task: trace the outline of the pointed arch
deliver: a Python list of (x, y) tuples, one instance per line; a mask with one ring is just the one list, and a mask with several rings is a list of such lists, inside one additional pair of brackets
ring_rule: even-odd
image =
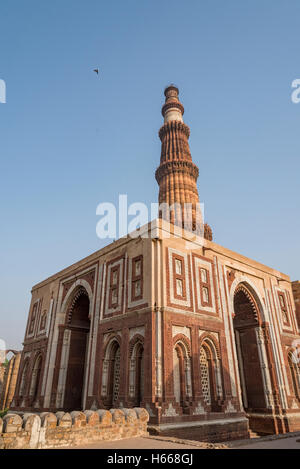
[(176, 345), (176, 343), (180, 342), (184, 345), (186, 352), (190, 358), (191, 356), (191, 346), (190, 339), (185, 335), (181, 333), (177, 334), (173, 337), (173, 344)]
[(137, 343), (142, 343), (140, 344), (144, 345), (144, 337), (140, 334), (135, 334), (132, 338), (129, 343), (129, 357), (131, 357), (135, 346), (136, 346)]
[[(66, 313), (66, 324), (70, 325), (72, 323), (72, 319), (74, 322), (73, 314), (79, 301), (84, 299), (82, 298), (85, 297), (89, 303), (89, 297), (88, 293), (84, 287), (80, 286), (78, 287), (77, 287), (67, 308)], [(90, 317), (90, 313), (88, 309), (88, 320)]]
[(241, 324), (247, 322), (247, 323), (251, 322), (257, 324), (257, 325), (262, 323), (258, 305), (250, 291), (242, 282), (236, 289), (234, 295), (234, 322), (241, 322)]
[(104, 356), (105, 358), (109, 358), (111, 352), (111, 348), (112, 348), (115, 341), (120, 348), (121, 346), (121, 337), (117, 334), (111, 334), (107, 339), (104, 345)]
[(235, 279), (232, 283), (230, 288), (229, 297), (230, 301), (229, 302), (230, 311), (233, 317), (235, 313), (234, 306), (234, 300), (235, 294), (239, 291), (243, 291), (249, 300), (250, 303), (256, 310), (255, 314), (257, 315), (258, 321), (261, 325), (267, 321), (267, 311), (263, 301), (260, 293), (257, 287), (247, 276), (243, 275), (237, 275)]
[(88, 296), (89, 300), (90, 308), (89, 313), (90, 319), (92, 315), (93, 299), (93, 294), (92, 289), (90, 285), (86, 280), (82, 279), (77, 279), (72, 285), (66, 295), (60, 308), (60, 312), (65, 316), (63, 322), (67, 322), (67, 314), (69, 309), (72, 309), (72, 305), (76, 300), (77, 295), (84, 294)]
[(202, 343), (205, 342), (208, 344), (211, 344), (211, 351), (213, 354), (213, 358), (217, 358), (219, 359), (221, 358), (220, 347), (219, 343), (215, 337), (210, 333), (208, 332), (204, 332), (199, 338), (199, 345), (201, 346)]

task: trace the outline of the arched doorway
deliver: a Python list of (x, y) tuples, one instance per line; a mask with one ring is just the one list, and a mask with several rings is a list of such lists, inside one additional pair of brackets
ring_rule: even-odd
[(259, 321), (259, 311), (255, 299), (248, 289), (242, 283), (236, 290), (234, 296), (234, 312), (235, 314), (233, 322), (235, 334), (239, 370), (243, 404), (244, 408), (247, 412), (259, 410), (266, 408), (266, 404), (263, 381), (262, 368), (260, 360), (260, 355), (258, 346), (257, 335), (260, 326)]
[(90, 305), (88, 294), (84, 288), (79, 288), (67, 313), (66, 327), (70, 332), (70, 341), (64, 399), (64, 410), (80, 410), (84, 407), (82, 402), (84, 383), (88, 336), (90, 328), (89, 309)]

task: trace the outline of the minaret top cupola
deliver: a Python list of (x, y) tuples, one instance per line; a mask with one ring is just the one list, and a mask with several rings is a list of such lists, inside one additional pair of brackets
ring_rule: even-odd
[(171, 121), (179, 121), (183, 122), (184, 107), (180, 102), (178, 98), (179, 91), (177, 87), (172, 84), (165, 89), (164, 93), (166, 98), (165, 103), (162, 108), (162, 114), (164, 118), (164, 123)]

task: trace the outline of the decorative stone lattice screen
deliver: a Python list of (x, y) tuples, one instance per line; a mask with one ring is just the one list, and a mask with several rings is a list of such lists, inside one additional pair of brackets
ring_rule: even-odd
[(211, 403), (210, 389), (209, 374), (209, 369), (207, 357), (205, 351), (203, 347), (201, 347), (200, 352), (200, 361), (201, 379), (203, 396), (206, 403), (206, 404), (210, 405)]

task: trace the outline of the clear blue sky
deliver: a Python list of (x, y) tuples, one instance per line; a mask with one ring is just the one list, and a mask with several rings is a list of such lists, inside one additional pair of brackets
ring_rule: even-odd
[[(0, 104), (1, 205), (0, 256), (1, 273), (0, 294), (0, 335), (10, 347), (20, 348), (23, 339), (32, 285), (100, 248), (105, 244), (96, 237), (96, 206), (103, 201), (117, 202), (118, 194), (127, 193), (129, 202), (141, 201), (149, 204), (157, 200), (158, 190), (154, 175), (160, 157), (160, 143), (157, 133), (162, 123), (163, 88), (172, 81), (177, 84), (186, 111), (184, 117), (191, 130), (190, 145), (193, 159), (200, 169), (198, 185), (201, 201), (205, 203), (205, 217), (213, 229), (216, 242), (286, 273), (293, 279), (300, 278), (299, 217), (300, 104), (291, 103), (291, 82), (300, 76), (300, 0), (225, 0), (121, 0), (117, 1), (85, 0), (12, 0), (1, 3), (0, 26), (0, 76), (7, 84), (7, 104)], [(93, 71), (97, 66), (100, 70), (99, 78)]]

